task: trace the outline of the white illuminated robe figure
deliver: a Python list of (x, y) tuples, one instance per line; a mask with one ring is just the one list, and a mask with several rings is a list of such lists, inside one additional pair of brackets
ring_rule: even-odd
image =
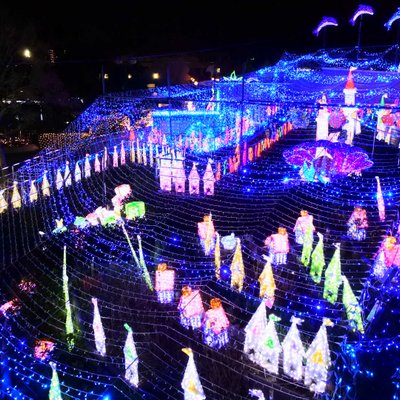
[(64, 175), (64, 183), (66, 187), (70, 186), (72, 183), (71, 173), (70, 170), (69, 166), (69, 162), (67, 160)]
[(102, 161), (102, 168), (103, 170), (107, 169), (108, 165), (108, 151), (107, 147), (104, 147), (104, 151)]
[(190, 173), (189, 174), (189, 194), (199, 194), (200, 190), (200, 177), (196, 167), (197, 163), (194, 162)]
[(125, 328), (128, 332), (124, 348), (123, 350), (125, 359), (125, 379), (131, 384), (137, 387), (139, 382), (138, 373), (138, 358), (135, 345), (133, 338), (132, 328), (128, 324), (124, 324)]
[(282, 343), (283, 353), (283, 367), (284, 373), (292, 378), (297, 381), (301, 380), (303, 376), (303, 359), (305, 355), (305, 352), (303, 344), (301, 340), (299, 331), (297, 325), (302, 323), (302, 320), (293, 316), (292, 315), (291, 320), (292, 324), (286, 336)]
[(113, 167), (118, 167), (118, 157), (117, 146), (114, 146), (113, 153)]
[(77, 161), (75, 165), (75, 169), (74, 174), (75, 182), (80, 182), (81, 180), (81, 171), (79, 165), (79, 161)]
[(185, 348), (181, 350), (189, 356), (188, 362), (185, 371), (181, 384), (181, 386), (184, 390), (184, 400), (201, 400), (206, 399), (198, 374), (197, 369), (195, 364), (192, 350), (189, 348)]
[(98, 305), (98, 301), (97, 298), (92, 298), (92, 302), (94, 306), (93, 326), (96, 348), (100, 355), (105, 356), (106, 354), (105, 335), (102, 323)]
[(99, 158), (98, 153), (95, 154), (94, 169), (96, 173), (100, 173), (101, 171), (101, 167)]
[(324, 393), (326, 388), (326, 384), (328, 373), (328, 369), (331, 364), (331, 360), (327, 334), (326, 325), (331, 326), (334, 324), (328, 319), (324, 318), (323, 322), (320, 328), (305, 355), (306, 359), (306, 364), (304, 374), (304, 384), (309, 387), (310, 391), (317, 393)]
[(43, 176), (42, 187), (42, 192), (43, 196), (50, 196), (50, 187), (49, 182), (47, 176), (47, 171), (45, 171)]
[(63, 177), (62, 177), (60, 169), (58, 167), (56, 175), (56, 186), (57, 190), (58, 190), (62, 189), (63, 185)]
[(267, 323), (266, 305), (262, 300), (256, 311), (248, 323), (245, 328), (245, 339), (243, 352), (247, 354), (250, 360), (254, 361), (255, 357), (255, 350), (258, 343), (263, 336)]
[(91, 168), (89, 158), (89, 154), (86, 154), (84, 166), (84, 177), (87, 178), (91, 176)]
[(278, 374), (279, 370), (279, 359), (282, 349), (277, 332), (276, 333), (275, 322), (281, 319), (272, 314), (269, 316), (269, 320), (263, 334), (260, 339), (256, 344), (254, 351), (254, 362), (264, 368), (271, 373)]
[(120, 163), (121, 165), (125, 165), (126, 161), (126, 153), (124, 145), (124, 141), (121, 141), (120, 159)]

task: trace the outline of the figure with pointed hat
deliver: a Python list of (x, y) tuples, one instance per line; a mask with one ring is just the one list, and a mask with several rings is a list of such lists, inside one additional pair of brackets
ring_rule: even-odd
[(264, 301), (261, 302), (244, 329), (245, 333), (245, 338), (243, 352), (248, 356), (250, 360), (255, 361), (255, 354), (258, 344), (262, 338), (264, 334), (265, 329), (267, 325), (267, 319), (266, 306)]
[(198, 163), (194, 162), (188, 178), (189, 182), (189, 194), (197, 194), (197, 196), (200, 192), (200, 177), (197, 168), (197, 164)]
[(239, 238), (236, 238), (236, 243), (237, 243), (235, 252), (232, 260), (230, 269), (231, 271), (231, 288), (238, 290), (240, 292), (242, 291), (245, 274), (243, 258), (241, 247), (241, 242)]
[(139, 383), (138, 368), (138, 364), (139, 362), (135, 343), (133, 337), (133, 331), (131, 327), (126, 322), (123, 327), (128, 331), (123, 351), (125, 360), (125, 379), (133, 386), (137, 387)]
[(299, 331), (297, 326), (301, 324), (304, 321), (302, 319), (292, 316), (290, 320), (292, 324), (282, 343), (283, 353), (283, 369), (285, 374), (289, 376), (293, 379), (297, 381), (301, 380), (303, 376), (303, 359), (305, 355), (305, 352), (303, 344), (301, 340)]
[(306, 360), (306, 364), (304, 372), (304, 384), (309, 387), (310, 391), (317, 393), (325, 393), (328, 376), (328, 370), (331, 364), (331, 359), (326, 327), (334, 325), (329, 319), (325, 318), (320, 328), (305, 355)]
[(271, 262), (271, 258), (267, 256), (263, 255), (263, 257), (266, 261), (264, 268), (258, 279), (260, 287), (259, 297), (264, 299), (265, 304), (268, 308), (272, 308), (275, 300), (275, 293), (276, 287), (275, 280), (273, 274)]
[(273, 314), (271, 314), (260, 341), (256, 344), (254, 357), (254, 361), (259, 365), (264, 368), (271, 373), (278, 374), (279, 370), (279, 359), (282, 349), (276, 329), (275, 324), (281, 319)]
[(212, 169), (212, 165), (211, 165), (213, 161), (209, 158), (206, 168), (205, 172), (203, 176), (203, 182), (204, 194), (207, 195), (214, 195), (214, 184), (216, 179), (215, 178), (214, 173)]
[(206, 399), (200, 379), (197, 370), (194, 360), (193, 352), (191, 348), (185, 348), (181, 350), (189, 357), (187, 364), (181, 384), (181, 386), (184, 390), (184, 400), (201, 400)]

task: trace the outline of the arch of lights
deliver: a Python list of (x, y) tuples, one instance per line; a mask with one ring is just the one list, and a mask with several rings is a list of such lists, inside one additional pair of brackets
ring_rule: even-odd
[[(391, 62), (395, 48), (364, 54), (356, 64), (352, 50), (336, 50), (301, 56), (286, 54), (278, 64), (240, 77), (235, 75), (195, 86), (180, 86), (99, 97), (57, 140), (63, 145), (55, 148), (52, 134), (42, 136), (48, 149), (16, 167), (1, 182), (0, 208), (2, 279), (1, 297), (2, 392), (14, 397), (31, 398), (48, 395), (77, 398), (215, 398), (245, 399), (259, 390), (269, 397), (311, 398), (316, 391), (322, 398), (355, 398), (381, 375), (371, 359), (390, 352), (396, 362), (398, 355), (398, 321), (392, 316), (398, 309), (398, 291), (395, 285), (382, 284), (372, 276), (372, 264), (383, 237), (397, 228), (399, 191), (395, 116), (390, 122), (394, 139), (388, 143), (376, 139), (377, 112), (386, 108), (396, 115), (398, 88), (397, 67)], [(350, 66), (355, 68), (353, 75), (357, 90), (355, 107), (362, 110), (362, 133), (354, 141), (374, 162), (363, 171), (326, 183), (301, 179), (296, 168), (284, 160), (283, 152), (315, 139), (315, 119), (320, 107), (317, 101), (324, 93), (331, 108), (345, 108), (343, 90)], [(202, 330), (181, 326), (178, 305), (184, 285), (199, 290), (204, 310), (210, 309), (210, 300), (219, 297), (229, 321), (229, 342), (219, 350), (204, 342)], [(293, 228), (301, 208), (313, 215), (316, 228), (324, 237), (325, 268), (339, 272), (336, 300), (323, 298), (329, 276), (317, 283), (310, 277), (310, 266), (301, 263), (303, 249), (294, 243)], [(287, 264), (268, 267), (263, 241), (280, 227), (287, 228), (291, 248)], [(346, 223), (355, 205), (361, 205), (367, 210), (370, 222), (366, 241), (355, 243), (346, 238)], [(234, 245), (225, 248), (217, 238), (211, 253), (205, 254), (197, 233), (197, 225), (205, 215), (211, 216), (215, 230), (228, 243), (234, 233)], [(154, 289), (157, 266), (164, 263), (175, 271), (172, 302), (160, 303)], [(184, 192), (176, 190), (172, 178), (170, 189), (160, 188), (165, 160), (184, 169)], [(111, 216), (120, 185), (131, 186), (122, 199), (119, 214)], [(203, 180), (209, 164), (212, 171), (213, 193), (203, 191), (208, 183)], [(261, 276), (270, 298), (266, 310), (260, 297)], [(243, 280), (232, 284), (233, 271), (238, 266)], [(379, 198), (385, 203), (385, 219), (380, 218)], [(390, 376), (385, 376), (388, 392), (394, 393)], [(190, 182), (189, 175), (195, 166), (199, 176)], [(133, 218), (124, 205), (135, 203)], [(381, 105), (382, 94), (387, 94), (387, 104)], [(89, 223), (94, 214), (98, 224)], [(377, 175), (382, 192), (378, 193)]]

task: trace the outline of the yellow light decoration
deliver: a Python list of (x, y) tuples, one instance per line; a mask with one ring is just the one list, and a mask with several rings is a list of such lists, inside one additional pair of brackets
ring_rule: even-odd
[(216, 243), (214, 253), (215, 274), (215, 275), (218, 280), (220, 279), (220, 277), (221, 259), (220, 250), (220, 236), (217, 231), (216, 234)]
[(0, 191), (0, 214), (6, 211), (8, 207), (8, 205), (4, 197), (4, 194), (5, 190), (3, 189), (1, 190)]
[(37, 201), (38, 197), (38, 192), (36, 187), (34, 181), (31, 181), (29, 196), (30, 202), (32, 203), (36, 201)]
[(13, 183), (13, 189), (11, 201), (12, 206), (14, 209), (21, 208), (22, 206), (22, 200), (18, 190), (18, 183), (19, 182), (15, 181)]
[(275, 293), (276, 287), (275, 280), (273, 274), (271, 262), (271, 257), (263, 256), (267, 261), (262, 272), (259, 277), (258, 281), (260, 285), (260, 291), (259, 296), (264, 299), (265, 303), (268, 307), (268, 308), (272, 308), (275, 298)]
[(239, 238), (237, 238), (237, 243), (236, 248), (231, 265), (231, 288), (236, 288), (240, 292), (242, 291), (244, 278), (245, 275), (244, 268), (243, 258), (241, 248), (241, 242)]
[(209, 216), (209, 220), (207, 221), (206, 236), (204, 241), (205, 247), (205, 255), (210, 255), (212, 249), (212, 245), (214, 240), (215, 235), (215, 231), (212, 219), (212, 216), (210, 212)]

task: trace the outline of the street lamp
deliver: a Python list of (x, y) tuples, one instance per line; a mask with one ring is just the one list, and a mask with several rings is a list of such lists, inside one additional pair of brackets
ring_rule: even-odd
[(28, 49), (24, 49), (23, 52), (23, 56), (26, 58), (31, 58), (32, 55), (30, 50)]

